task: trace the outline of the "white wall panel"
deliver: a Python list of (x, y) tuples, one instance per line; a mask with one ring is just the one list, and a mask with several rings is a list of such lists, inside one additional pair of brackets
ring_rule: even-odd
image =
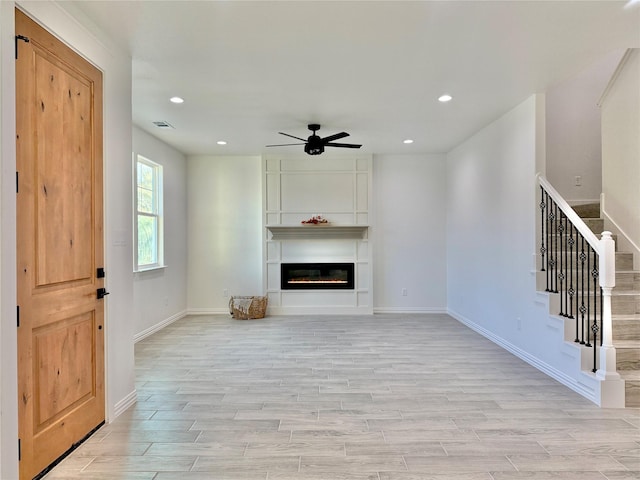
[(357, 244), (357, 256), (356, 254), (357, 261), (362, 262), (367, 262), (369, 258), (369, 245), (368, 241), (358, 241)]
[(290, 263), (303, 262), (330, 262), (353, 261), (356, 250), (355, 245), (353, 240), (336, 240), (328, 239), (322, 240), (290, 240), (281, 242), (282, 256), (282, 261)]
[(280, 199), (279, 180), (279, 176), (276, 174), (271, 174), (266, 176), (266, 190), (267, 206), (267, 210), (270, 211), (280, 210)]
[(353, 293), (340, 291), (282, 291), (282, 305), (293, 307), (316, 307), (320, 309), (324, 307), (338, 307), (355, 306), (355, 298)]
[(368, 203), (369, 195), (369, 175), (360, 173), (356, 175), (356, 210), (361, 211), (367, 211), (369, 207)]
[(368, 290), (370, 286), (369, 282), (370, 276), (370, 268), (369, 264), (363, 263), (357, 263), (356, 266), (356, 289), (361, 290)]
[(370, 221), (369, 219), (370, 217), (368, 213), (364, 213), (358, 212), (355, 217), (356, 219), (355, 224), (360, 225), (370, 225)]
[[(339, 172), (341, 171), (348, 172), (353, 171), (355, 164), (354, 158), (348, 157), (332, 157), (325, 154), (320, 157), (307, 155), (296, 157), (283, 158), (280, 162), (280, 170), (284, 172), (324, 172), (328, 171)], [(269, 159), (270, 162), (269, 169), (276, 163)]]
[(331, 211), (338, 212), (353, 211), (354, 207), (353, 175), (349, 173), (319, 173), (315, 172), (311, 174), (281, 174), (281, 203), (283, 211), (309, 211), (320, 213)]
[(267, 244), (267, 256), (266, 260), (269, 262), (270, 261), (280, 260), (280, 244), (271, 242)]
[(281, 273), (280, 270), (280, 263), (268, 263), (267, 266), (267, 278), (268, 290), (279, 290), (280, 288)]
[[(316, 209), (306, 209), (308, 210), (297, 211), (293, 213), (288, 213), (284, 212), (280, 214), (280, 222), (269, 223), (269, 225), (274, 225), (278, 224), (287, 225), (301, 225), (301, 222), (310, 218), (315, 215), (321, 214), (333, 225), (354, 225), (354, 212), (342, 213), (325, 209), (324, 210)], [(270, 220), (274, 218), (274, 215), (269, 215)], [(308, 228), (316, 228), (313, 226), (308, 226)]]

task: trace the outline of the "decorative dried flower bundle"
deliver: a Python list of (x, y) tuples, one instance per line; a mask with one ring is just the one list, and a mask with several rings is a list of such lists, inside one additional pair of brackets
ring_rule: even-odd
[(304, 220), (300, 223), (305, 224), (315, 224), (313, 225), (322, 224), (326, 224), (329, 222), (320, 214), (319, 214), (312, 216), (309, 220)]

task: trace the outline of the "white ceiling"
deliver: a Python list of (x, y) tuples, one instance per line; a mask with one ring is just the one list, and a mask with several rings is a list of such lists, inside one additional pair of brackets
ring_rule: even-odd
[[(361, 143), (364, 153), (435, 153), (447, 151), (533, 93), (542, 92), (587, 67), (613, 50), (640, 46), (640, 5), (619, 1), (295, 1), (90, 1), (60, 2), (75, 15), (84, 15), (133, 57), (133, 123), (186, 154), (253, 155), (268, 153), (302, 153), (302, 147), (264, 148), (267, 144), (296, 142), (277, 133), (308, 137), (307, 123), (322, 123), (321, 137), (345, 130), (352, 135), (339, 142)], [(152, 121), (167, 121), (176, 128), (172, 130), (157, 129)], [(437, 97), (448, 92), (455, 98), (447, 104), (438, 103)], [(186, 100), (181, 106), (167, 100), (176, 94)], [(407, 138), (415, 140), (410, 146), (401, 143)], [(216, 145), (217, 140), (227, 140), (227, 146)]]

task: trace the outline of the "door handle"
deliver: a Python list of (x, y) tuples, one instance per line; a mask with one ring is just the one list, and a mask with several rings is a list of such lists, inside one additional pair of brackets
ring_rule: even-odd
[(97, 299), (101, 299), (110, 294), (110, 292), (108, 292), (107, 293), (106, 288), (98, 288), (97, 291)]

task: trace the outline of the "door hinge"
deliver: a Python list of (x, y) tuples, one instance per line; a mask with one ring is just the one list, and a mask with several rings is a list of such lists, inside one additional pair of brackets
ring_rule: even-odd
[(16, 171), (16, 193), (19, 193), (19, 173), (20, 172)]
[(21, 440), (19, 437), (18, 442), (18, 460), (21, 461)]
[(31, 40), (27, 37), (22, 35), (15, 35), (15, 58), (17, 61), (18, 57), (18, 40), (26, 42), (24, 43), (29, 43), (30, 41)]
[(20, 308), (21, 307), (17, 306), (17, 327), (20, 327)]

